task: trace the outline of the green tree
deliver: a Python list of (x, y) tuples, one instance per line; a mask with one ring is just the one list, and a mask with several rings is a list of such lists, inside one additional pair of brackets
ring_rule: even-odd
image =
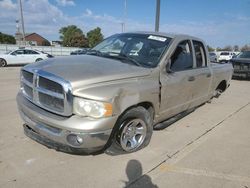
[(62, 44), (63, 46), (76, 47), (88, 47), (88, 41), (83, 33), (81, 29), (74, 25), (70, 25), (66, 27), (62, 27), (59, 31), (60, 35), (61, 33), (60, 39), (62, 40)]
[(91, 48), (95, 46), (103, 40), (103, 34), (101, 33), (101, 29), (98, 27), (94, 29), (89, 31), (87, 34), (87, 38), (89, 42), (89, 47), (91, 47)]
[(216, 51), (223, 51), (223, 49), (219, 47), (218, 48), (217, 46)]
[(240, 49), (238, 45), (234, 45), (233, 50), (235, 51), (239, 51)]
[(16, 42), (15, 38), (11, 35), (5, 34), (0, 32), (0, 43), (9, 44), (16, 44)]
[(215, 51), (215, 49), (208, 45), (207, 47), (209, 52), (211, 52)]

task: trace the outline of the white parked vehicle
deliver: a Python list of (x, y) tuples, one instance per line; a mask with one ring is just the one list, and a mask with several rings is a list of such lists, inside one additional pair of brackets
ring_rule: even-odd
[(214, 52), (209, 52), (209, 58), (211, 62), (217, 62), (218, 57), (216, 53)]
[(5, 54), (0, 54), (0, 67), (3, 67), (8, 65), (21, 64), (27, 64), (43, 60), (54, 56), (51, 55), (37, 50), (29, 49), (18, 49), (13, 51), (12, 51)]
[(232, 60), (233, 56), (237, 55), (233, 52), (223, 51), (225, 52), (221, 52), (218, 59), (220, 63), (221, 62), (228, 62), (231, 58)]

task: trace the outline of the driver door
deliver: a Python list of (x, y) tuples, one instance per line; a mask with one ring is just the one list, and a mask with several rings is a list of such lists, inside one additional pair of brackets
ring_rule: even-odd
[(192, 92), (194, 79), (193, 74), (194, 76), (194, 65), (192, 49), (191, 43), (188, 39), (179, 43), (176, 48), (168, 62), (168, 71), (162, 71), (160, 76), (161, 88), (161, 95), (160, 116), (160, 120), (164, 120), (181, 112), (187, 110), (192, 100)]

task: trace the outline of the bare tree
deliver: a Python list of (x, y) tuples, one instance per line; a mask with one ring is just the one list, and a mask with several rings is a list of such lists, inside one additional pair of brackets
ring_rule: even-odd
[(241, 51), (250, 51), (250, 45), (245, 45), (241, 47)]
[(233, 51), (233, 47), (230, 45), (225, 46), (223, 49), (222, 47), (222, 51)]
[(239, 51), (240, 49), (238, 45), (234, 45), (233, 50), (235, 51)]

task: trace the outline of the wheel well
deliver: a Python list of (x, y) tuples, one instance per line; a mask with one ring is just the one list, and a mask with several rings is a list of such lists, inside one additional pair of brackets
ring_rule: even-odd
[(152, 119), (153, 121), (154, 119), (155, 112), (153, 104), (150, 102), (142, 102), (137, 104), (136, 104), (129, 107), (124, 110), (123, 111), (119, 116), (121, 117), (124, 113), (133, 108), (135, 108), (139, 106), (143, 107), (150, 112)]
[(145, 108), (147, 110), (148, 110), (151, 115), (152, 120), (154, 120), (155, 111), (154, 108), (153, 104), (149, 102), (144, 102), (137, 104), (137, 106), (141, 106)]
[(148, 110), (148, 109), (152, 107), (153, 109), (153, 104), (149, 102), (144, 102), (137, 104), (137, 106), (141, 106)]
[(217, 86), (216, 90), (221, 90), (223, 92), (226, 90), (227, 86), (227, 84), (225, 80), (223, 80), (223, 82), (222, 80), (218, 86)]

